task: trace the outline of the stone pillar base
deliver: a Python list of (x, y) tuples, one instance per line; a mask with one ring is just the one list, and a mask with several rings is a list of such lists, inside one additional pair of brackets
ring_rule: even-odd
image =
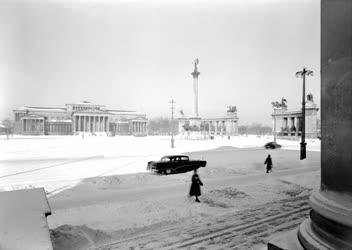
[(296, 229), (287, 233), (283, 233), (277, 236), (271, 240), (270, 241), (268, 244), (268, 250), (304, 250), (298, 239), (298, 230)]
[(352, 249), (352, 202), (348, 195), (341, 193), (330, 191), (315, 191), (310, 198), (310, 203), (313, 210), (311, 211), (310, 218), (300, 225), (298, 237), (301, 242), (307, 250), (314, 250), (319, 249), (323, 250), (338, 249), (342, 250)]
[(314, 191), (310, 198), (310, 202), (312, 209), (309, 219), (305, 220), (300, 226), (297, 233), (297, 230), (293, 231), (288, 234), (283, 234), (275, 238), (268, 243), (268, 250), (289, 250), (294, 249), (317, 250), (348, 250), (352, 249), (352, 201), (348, 195), (330, 191)]

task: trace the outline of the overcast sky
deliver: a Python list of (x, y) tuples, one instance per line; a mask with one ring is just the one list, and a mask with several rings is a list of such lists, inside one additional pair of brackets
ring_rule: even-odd
[(181, 108), (187, 116), (193, 113), (192, 60), (199, 57), (199, 112), (202, 117), (220, 116), (226, 112), (226, 106), (231, 105), (237, 106), (241, 125), (256, 122), (271, 125), (271, 101), (278, 101), (283, 97), (287, 98), (289, 109), (300, 109), (303, 82), (295, 77), (295, 72), (307, 65), (316, 74), (308, 79), (306, 91), (312, 93), (316, 102), (320, 105), (320, 4), (318, 0), (289, 0), (177, 1), (164, 3), (156, 1), (91, 1), (87, 0), (41, 1), (0, 1), (0, 119), (13, 118), (12, 110), (24, 105), (62, 107), (67, 103), (85, 100), (105, 105), (109, 108), (135, 110), (147, 113), (147, 117), (168, 116), (170, 112), (169, 100), (175, 99), (177, 114)]

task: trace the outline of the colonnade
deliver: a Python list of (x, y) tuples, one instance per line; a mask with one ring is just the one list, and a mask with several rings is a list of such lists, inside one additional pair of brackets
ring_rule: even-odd
[(74, 118), (74, 124), (75, 132), (108, 132), (109, 128), (108, 127), (108, 116), (90, 115), (75, 115)]
[(273, 119), (273, 123), (277, 122), (276, 123), (276, 127), (274, 124), (273, 128), (277, 130), (274, 132), (278, 133), (285, 132), (283, 133), (291, 134), (295, 135), (302, 131), (302, 125), (301, 127), (302, 120), (301, 122), (302, 118), (301, 116), (275, 116), (274, 114)]
[(44, 119), (42, 118), (23, 118), (22, 123), (23, 121), (23, 132), (33, 132), (35, 133), (44, 132)]
[(146, 121), (132, 121), (132, 129), (131, 127), (132, 131), (130, 132), (135, 133), (144, 133), (146, 132), (147, 124), (146, 126)]
[(231, 120), (227, 119), (225, 120), (204, 120), (202, 121), (204, 129), (203, 129), (205, 132), (210, 134), (213, 133), (216, 135), (220, 134), (221, 135), (232, 135), (237, 134), (237, 120)]

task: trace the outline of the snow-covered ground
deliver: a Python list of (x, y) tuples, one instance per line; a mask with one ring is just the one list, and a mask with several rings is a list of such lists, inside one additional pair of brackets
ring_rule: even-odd
[[(248, 148), (261, 147), (273, 138), (266, 136), (235, 136), (230, 139), (218, 137), (213, 140), (187, 140), (175, 137), (175, 148), (171, 149), (170, 137), (164, 136), (135, 137), (127, 136), (108, 137), (104, 136), (89, 136), (85, 135), (84, 139), (80, 136), (15, 136), (9, 140), (4, 137), (0, 137), (0, 190), (12, 190), (33, 187), (44, 187), (49, 194), (58, 192), (74, 185), (83, 179), (96, 176), (118, 175), (123, 174), (140, 173), (146, 171), (146, 163), (150, 160), (155, 160), (164, 155), (213, 149), (228, 146), (239, 148)], [(290, 140), (277, 140), (285, 149), (299, 150), (299, 142)], [(315, 151), (320, 151), (320, 140), (308, 140), (308, 150)]]
[[(213, 250), (215, 246), (224, 248), (251, 249), (262, 248), (270, 237), (277, 233), (296, 227), (309, 213), (308, 197), (312, 188), (317, 188), (319, 184), (320, 140), (307, 139), (307, 160), (299, 161), (299, 141), (287, 140), (277, 140), (283, 146), (281, 150), (264, 150), (263, 145), (267, 142), (272, 141), (272, 137), (246, 136), (235, 136), (230, 139), (218, 137), (213, 140), (187, 140), (176, 137), (174, 150), (170, 148), (170, 137), (139, 137), (119, 136), (115, 137), (93, 136), (43, 136), (16, 136), (8, 140), (4, 137), (0, 137), (0, 189), (9, 190), (44, 186), (48, 194), (52, 215), (48, 217), (49, 226), (54, 230), (52, 235), (55, 249), (95, 249), (99, 246), (103, 249), (123, 249), (143, 247), (149, 249), (187, 248), (194, 246)], [(146, 173), (146, 165), (149, 160), (156, 160), (166, 154), (188, 153), (192, 158), (205, 158), (208, 166), (199, 170), (203, 182), (201, 203), (197, 204), (187, 196), (192, 173), (188, 173), (163, 176)], [(272, 156), (274, 163), (273, 173), (266, 174), (263, 162), (269, 152)]]

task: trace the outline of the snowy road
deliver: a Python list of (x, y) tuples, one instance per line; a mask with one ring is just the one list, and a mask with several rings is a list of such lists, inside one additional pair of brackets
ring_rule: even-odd
[[(69, 224), (74, 226), (85, 225), (95, 230), (101, 230), (108, 235), (108, 240), (90, 239), (103, 249), (125, 249), (131, 247), (143, 247), (147, 249), (165, 249), (172, 248), (203, 247), (211, 249), (222, 246), (226, 248), (232, 245), (252, 246), (257, 244), (263, 247), (263, 242), (274, 233), (287, 230), (296, 226), (305, 218), (309, 209), (307, 202), (310, 190), (318, 187), (319, 180), (320, 152), (309, 152), (307, 161), (298, 161), (297, 151), (283, 150), (268, 151), (261, 149), (242, 150), (228, 148), (191, 153), (193, 157), (203, 156), (209, 161), (209, 165), (199, 171), (204, 185), (202, 189), (201, 203), (197, 204), (187, 196), (190, 183), (191, 173), (163, 176), (146, 173), (118, 176), (110, 176), (86, 179), (73, 188), (53, 196), (49, 200), (53, 213), (48, 219), (50, 227), (54, 228), (64, 224)], [(275, 166), (273, 174), (265, 174), (265, 167), (262, 161), (269, 152), (273, 157)], [(248, 222), (255, 217), (257, 222)]]
[[(0, 137), (0, 190), (12, 190), (35, 187), (44, 187), (49, 194), (53, 194), (75, 185), (86, 178), (101, 176), (116, 175), (146, 172), (146, 161), (158, 159), (163, 155), (176, 153), (191, 152), (202, 150), (211, 150), (217, 148), (223, 148), (226, 153), (226, 147), (249, 148), (261, 147), (272, 138), (251, 136), (247, 137), (234, 137), (230, 140), (223, 138), (204, 141), (176, 139), (176, 149), (170, 149), (170, 142), (168, 137), (144, 137), (140, 138), (124, 136), (114, 137), (87, 137), (83, 139), (77, 136), (67, 137), (63, 136), (39, 137), (22, 136), (7, 140)], [(281, 141), (283, 148), (297, 150), (299, 145), (296, 141)], [(310, 141), (308, 145), (308, 150), (320, 151), (320, 141)], [(194, 155), (198, 158), (205, 157), (202, 155)], [(243, 169), (244, 164), (239, 162)], [(245, 163), (247, 159), (242, 159)]]

